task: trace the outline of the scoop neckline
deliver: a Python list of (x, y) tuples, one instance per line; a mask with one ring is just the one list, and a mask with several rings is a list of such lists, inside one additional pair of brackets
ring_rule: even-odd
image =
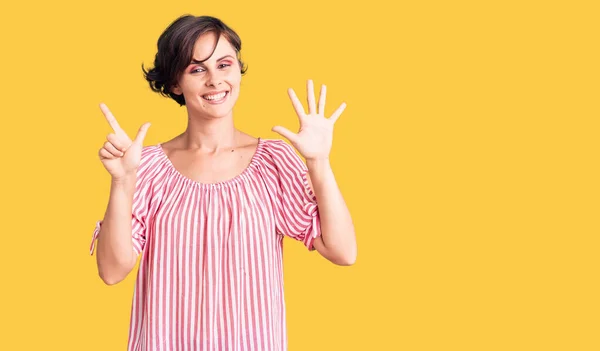
[(258, 157), (262, 150), (265, 140), (258, 136), (258, 141), (256, 145), (256, 148), (252, 156), (248, 165), (244, 168), (242, 172), (235, 176), (226, 180), (210, 183), (201, 182), (194, 180), (187, 176), (181, 173), (174, 165), (166, 153), (162, 146), (163, 143), (157, 143), (156, 146), (167, 165), (177, 176), (183, 179), (187, 182), (202, 187), (220, 187), (231, 184), (237, 183), (242, 180), (246, 174), (250, 172), (256, 165), (258, 160)]

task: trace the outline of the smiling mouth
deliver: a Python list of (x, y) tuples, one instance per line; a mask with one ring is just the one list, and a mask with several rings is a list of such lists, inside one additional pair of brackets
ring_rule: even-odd
[(214, 103), (221, 102), (228, 96), (229, 92), (230, 91), (226, 91), (215, 94), (211, 94), (203, 95), (202, 98), (207, 101)]

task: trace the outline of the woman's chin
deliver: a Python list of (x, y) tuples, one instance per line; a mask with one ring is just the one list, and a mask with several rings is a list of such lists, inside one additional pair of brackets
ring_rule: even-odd
[(230, 109), (215, 110), (199, 109), (201, 110), (196, 112), (191, 115), (201, 116), (203, 120), (204, 119), (219, 119), (228, 118), (232, 117), (232, 110)]

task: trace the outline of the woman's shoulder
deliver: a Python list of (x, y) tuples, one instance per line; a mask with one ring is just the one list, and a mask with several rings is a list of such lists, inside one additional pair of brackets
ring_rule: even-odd
[(284, 140), (275, 138), (273, 139), (261, 139), (262, 147), (261, 146), (263, 158), (267, 164), (277, 169), (304, 169), (304, 163), (294, 147)]
[(295, 149), (283, 139), (271, 138), (271, 139), (268, 138), (264, 139), (260, 139), (263, 145), (263, 149), (271, 155), (275, 157), (283, 157), (288, 156), (288, 157), (292, 154), (296, 155)]
[(148, 145), (143, 147), (141, 153), (141, 163), (155, 163), (160, 159), (162, 155), (162, 151), (161, 144), (155, 144), (151, 145)]
[(164, 154), (160, 144), (154, 144), (142, 147), (141, 154), (140, 163), (137, 172), (139, 177), (153, 177), (162, 170), (165, 169), (166, 165)]

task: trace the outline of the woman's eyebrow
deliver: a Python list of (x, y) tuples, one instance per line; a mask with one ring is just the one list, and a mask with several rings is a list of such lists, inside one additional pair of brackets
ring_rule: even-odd
[[(226, 55), (222, 57), (218, 59), (217, 58), (217, 63), (218, 62), (224, 59), (229, 58), (233, 59), (235, 58), (231, 55)], [(193, 58), (192, 59), (191, 64), (199, 64), (204, 65), (204, 63), (200, 61)]]

